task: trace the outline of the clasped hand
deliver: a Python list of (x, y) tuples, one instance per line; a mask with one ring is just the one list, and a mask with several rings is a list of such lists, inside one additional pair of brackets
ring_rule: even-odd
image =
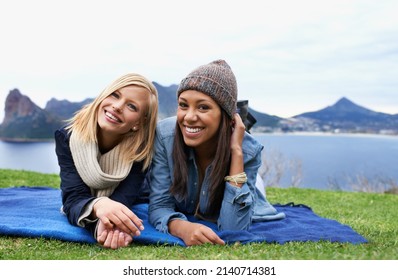
[(103, 198), (94, 204), (93, 211), (93, 216), (99, 219), (97, 230), (97, 242), (107, 248), (115, 249), (127, 246), (132, 242), (134, 236), (139, 236), (144, 229), (142, 221), (126, 206), (120, 203), (107, 198)]

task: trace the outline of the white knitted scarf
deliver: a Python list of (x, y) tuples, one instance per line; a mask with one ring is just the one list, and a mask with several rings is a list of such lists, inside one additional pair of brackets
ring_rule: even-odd
[(70, 147), (75, 166), (78, 172), (85, 184), (90, 187), (92, 194), (97, 197), (105, 196), (109, 197), (114, 191), (121, 181), (125, 179), (131, 170), (132, 164), (123, 164), (122, 159), (122, 152), (119, 144), (110, 151), (102, 155), (101, 154), (96, 143), (84, 143), (77, 134), (72, 132), (70, 139)]

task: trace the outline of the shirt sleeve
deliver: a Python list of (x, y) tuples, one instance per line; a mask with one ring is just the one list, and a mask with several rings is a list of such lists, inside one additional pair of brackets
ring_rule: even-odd
[(225, 183), (224, 197), (222, 203), (220, 211), (220, 215), (217, 222), (219, 230), (248, 230), (252, 222), (253, 213), (256, 196), (256, 181), (258, 169), (261, 165), (261, 153), (258, 154), (244, 163), (244, 170), (248, 179), (240, 188), (232, 185), (228, 182)]

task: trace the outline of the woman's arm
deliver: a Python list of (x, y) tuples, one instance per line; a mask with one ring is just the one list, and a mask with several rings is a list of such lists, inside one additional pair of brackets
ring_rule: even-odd
[(69, 145), (69, 137), (65, 130), (59, 130), (55, 132), (56, 150), (60, 167), (61, 184), (63, 209), (71, 224), (85, 227), (94, 235), (98, 217), (101, 220), (107, 229), (112, 229), (114, 226), (127, 234), (138, 235), (143, 228), (142, 222), (130, 209), (131, 204), (138, 198), (141, 193), (145, 175), (140, 169), (138, 173), (137, 170), (141, 165), (137, 165), (128, 176), (128, 180), (122, 183), (120, 189), (116, 188), (114, 195), (115, 200), (107, 197), (97, 198), (92, 195), (90, 189), (83, 181), (79, 175), (74, 164)]
[(122, 181), (120, 183), (110, 197), (113, 200), (121, 203), (130, 208), (135, 204), (140, 203), (148, 203), (149, 191), (149, 184), (147, 176), (147, 170), (143, 171), (142, 169), (143, 165), (142, 162), (137, 162), (133, 164), (130, 172), (126, 178)]
[(87, 203), (88, 203), (96, 198), (92, 196), (90, 189), (83, 181), (79, 175), (74, 164), (69, 145), (69, 137), (67, 133), (63, 128), (55, 132), (55, 149), (58, 160), (58, 163), (60, 167), (60, 173), (63, 209), (70, 223), (74, 225), (78, 225), (78, 221)]
[[(235, 176), (244, 172), (244, 168), (243, 151), (242, 146), (243, 140), (245, 133), (245, 126), (240, 117), (239, 114), (235, 113), (233, 121), (233, 132), (232, 132), (230, 148), (231, 152), (231, 162), (229, 172), (229, 176)], [(230, 183), (237, 187), (241, 187), (243, 183), (237, 183), (232, 180)]]
[[(244, 172), (247, 182), (237, 184), (232, 180), (225, 183), (225, 188), (223, 200), (218, 221), (218, 226), (220, 230), (247, 230), (250, 226), (252, 222), (252, 218), (256, 195), (255, 192), (256, 191), (255, 186), (258, 170), (261, 165), (261, 154), (262, 146), (254, 140), (253, 143), (246, 143), (245, 146), (250, 146), (250, 154), (247, 148), (244, 151), (244, 141), (251, 141), (252, 139), (243, 130), (244, 126), (239, 116), (235, 116), (235, 127), (231, 141), (231, 163), (229, 176), (233, 176), (238, 174)], [(244, 135), (246, 135), (246, 140)]]

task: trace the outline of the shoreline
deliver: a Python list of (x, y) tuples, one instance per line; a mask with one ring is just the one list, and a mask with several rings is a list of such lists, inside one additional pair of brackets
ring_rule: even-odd
[[(273, 136), (271, 135), (279, 136), (283, 135), (290, 136), (319, 136), (323, 137), (330, 136), (356, 137), (370, 137), (391, 138), (398, 138), (398, 134), (392, 134), (370, 133), (345, 133), (323, 132), (309, 132), (311, 131), (305, 132), (306, 131), (298, 132), (256, 132), (254, 131), (250, 134), (254, 136), (259, 135), (268, 135)], [(45, 139), (31, 138), (33, 139), (25, 138), (4, 138), (0, 137), (0, 142), (11, 143), (45, 143), (54, 142), (54, 139)]]
[(52, 142), (55, 140), (50, 138), (49, 139), (45, 139), (31, 138), (32, 139), (26, 138), (4, 138), (0, 137), (0, 141), (2, 142), (11, 143), (45, 143)]
[(383, 137), (394, 138), (398, 138), (398, 134), (392, 134), (370, 133), (347, 133), (349, 132), (344, 133), (324, 132), (312, 132), (308, 131), (308, 132), (303, 131), (301, 132), (254, 132), (250, 133), (254, 136), (257, 135), (279, 135), (277, 136), (283, 135), (290, 136), (288, 135), (303, 136), (337, 136), (356, 137)]

